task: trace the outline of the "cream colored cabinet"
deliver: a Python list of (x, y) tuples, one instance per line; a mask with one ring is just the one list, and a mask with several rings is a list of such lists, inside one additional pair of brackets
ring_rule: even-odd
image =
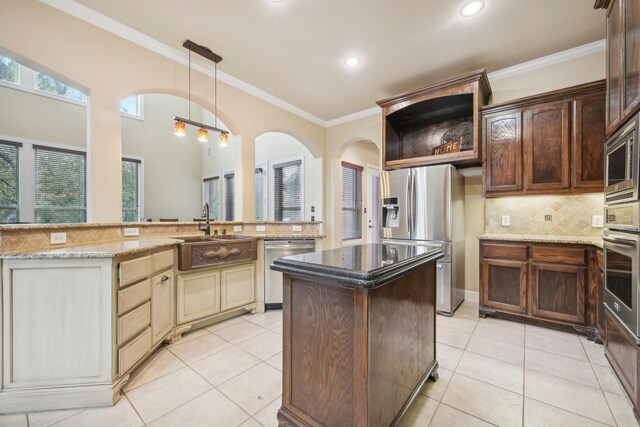
[(220, 312), (220, 269), (201, 272), (178, 275), (177, 286), (177, 305), (176, 310), (177, 320), (177, 324), (181, 324), (206, 317)]
[(174, 276), (173, 271), (168, 271), (151, 277), (151, 327), (153, 338), (153, 345), (157, 344), (161, 340), (171, 331), (174, 325), (173, 318), (173, 307), (174, 301), (173, 290)]
[(255, 299), (255, 271), (253, 263), (224, 268), (221, 271), (221, 312), (252, 303)]

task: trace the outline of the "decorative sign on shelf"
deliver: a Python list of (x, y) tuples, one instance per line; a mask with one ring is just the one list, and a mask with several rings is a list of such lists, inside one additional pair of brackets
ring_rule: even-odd
[(433, 148), (432, 155), (438, 155), (469, 150), (473, 148), (473, 123), (470, 121), (461, 123), (444, 133), (441, 140), (442, 144)]

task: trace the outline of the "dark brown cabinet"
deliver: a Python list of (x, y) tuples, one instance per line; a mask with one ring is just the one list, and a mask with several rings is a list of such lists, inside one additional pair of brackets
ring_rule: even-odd
[(481, 160), (480, 109), (488, 100), (491, 90), (485, 70), (480, 70), (475, 72), (376, 102), (382, 108), (383, 166), (385, 170), (446, 163), (451, 163), (457, 166), (470, 166), (479, 165)]
[(598, 340), (597, 324), (598, 308), (603, 300), (592, 287), (590, 263), (594, 260), (595, 249), (582, 245), (556, 244), (547, 243), (503, 242), (482, 240), (480, 244), (480, 315), (492, 315), (551, 326), (555, 328), (578, 330)]
[(484, 130), (483, 136), (484, 168), (483, 179), (485, 197), (495, 197), (509, 195), (597, 192), (603, 191), (604, 181), (605, 107), (605, 81), (600, 81), (486, 107), (482, 111)]
[(530, 190), (564, 189), (570, 186), (569, 137), (569, 103), (551, 103), (527, 108), (524, 112), (523, 129), (523, 151), (525, 162), (525, 189)]
[(640, 38), (638, 34), (640, 30), (640, 0), (611, 0), (596, 3), (596, 7), (607, 7), (607, 70), (606, 123), (607, 135), (611, 135), (633, 115), (637, 112), (640, 105)]

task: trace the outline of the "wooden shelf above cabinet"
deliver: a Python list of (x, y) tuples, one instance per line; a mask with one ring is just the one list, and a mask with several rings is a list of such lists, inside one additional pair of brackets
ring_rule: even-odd
[(459, 167), (480, 165), (481, 159), (480, 128), (479, 114), (480, 108), (485, 105), (491, 93), (491, 89), (484, 69), (455, 78), (376, 102), (382, 108), (383, 128), (383, 167), (387, 170), (447, 163), (451, 163)]

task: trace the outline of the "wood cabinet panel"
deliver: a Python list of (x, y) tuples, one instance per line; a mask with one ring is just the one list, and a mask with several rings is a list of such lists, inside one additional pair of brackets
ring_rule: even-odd
[(251, 264), (225, 268), (221, 270), (221, 301), (220, 306), (222, 311), (242, 306), (254, 302), (255, 298), (255, 271), (253, 263)]
[(526, 313), (527, 309), (526, 293), (527, 277), (527, 263), (519, 261), (484, 259), (482, 260), (481, 283), (482, 290), (481, 295), (481, 304), (484, 306), (519, 313)]
[(580, 248), (576, 248), (557, 246), (547, 246), (531, 245), (531, 259), (535, 261), (540, 261), (564, 263), (577, 264), (585, 264), (586, 249)]
[(174, 314), (173, 306), (174, 300), (173, 296), (174, 280), (174, 275), (172, 271), (159, 274), (151, 278), (151, 290), (152, 288), (151, 302), (152, 306), (151, 311), (151, 318), (152, 340), (154, 345), (166, 336), (170, 332), (174, 325), (173, 312)]
[(487, 258), (510, 259), (527, 261), (527, 246), (522, 244), (492, 243), (481, 243), (482, 251), (482, 257)]
[(633, 114), (635, 109), (640, 103), (640, 4), (640, 0), (625, 0), (624, 3), (624, 56), (623, 71), (624, 71), (622, 115), (625, 119)]
[(531, 266), (531, 293), (530, 298), (532, 315), (552, 319), (582, 324), (585, 320), (585, 267), (572, 265), (543, 263), (533, 262)]
[(524, 183), (525, 189), (557, 189), (568, 188), (570, 184), (569, 133), (569, 103), (559, 103), (531, 107), (525, 110), (523, 122), (523, 149), (525, 159), (524, 176)]
[(517, 191), (522, 190), (522, 146), (521, 123), (521, 112), (502, 115), (487, 117), (484, 124), (485, 140), (485, 191), (495, 192), (508, 191)]
[(608, 12), (607, 21), (607, 47), (606, 51), (607, 61), (607, 71), (606, 75), (607, 85), (607, 93), (606, 126), (608, 135), (614, 133), (621, 121), (621, 105), (623, 69), (622, 67), (623, 37), (623, 23), (622, 6), (623, 0), (613, 0)]
[(607, 311), (606, 316), (606, 333), (605, 350), (620, 381), (624, 387), (631, 396), (636, 396), (637, 384), (637, 366), (638, 348), (631, 336), (623, 329), (611, 315)]
[(178, 276), (177, 284), (176, 307), (176, 321), (179, 324), (199, 319), (220, 312), (220, 270), (216, 270), (187, 274), (182, 274)]
[(572, 138), (572, 184), (574, 188), (592, 188), (598, 191), (603, 191), (604, 185), (604, 144), (606, 140), (605, 119), (605, 98), (603, 93), (596, 96), (579, 99), (573, 102), (573, 112), (574, 116)]

